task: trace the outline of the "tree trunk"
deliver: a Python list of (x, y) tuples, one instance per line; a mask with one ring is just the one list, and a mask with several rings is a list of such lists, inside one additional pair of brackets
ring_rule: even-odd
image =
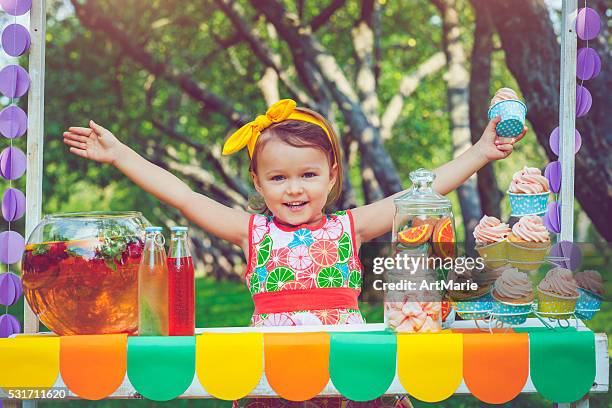
[[(461, 31), (455, 0), (446, 0), (441, 8), (443, 18), (444, 46), (449, 71), (446, 75), (450, 128), (453, 144), (453, 156), (457, 157), (468, 149), (471, 145), (471, 140), (469, 122), (469, 75), (466, 66), (465, 51), (460, 37)], [(474, 244), (473, 229), (477, 224), (481, 213), (475, 175), (457, 189), (465, 231), (464, 236), (464, 242), (467, 248), (473, 248)]]
[[(493, 50), (493, 37), (494, 27), (487, 11), (485, 10), (476, 14), (475, 30), (473, 35), (474, 41), (471, 57), (471, 66), (469, 92), (469, 105), (470, 127), (472, 143), (476, 143), (483, 130), (488, 124), (487, 115), (489, 103), (491, 71), (491, 57)], [(500, 205), (502, 194), (497, 185), (493, 164), (489, 163), (477, 172), (477, 187), (482, 213), (491, 216), (501, 218), (501, 210)], [(482, 4), (488, 0), (471, 0), (475, 7), (482, 9)]]
[[(558, 160), (550, 148), (548, 140), (551, 132), (559, 123), (560, 48), (544, 0), (490, 0), (483, 3), (481, 10), (488, 10), (500, 36), (508, 67), (518, 82), (528, 107), (527, 117), (534, 127), (538, 140), (545, 150), (550, 160)], [(599, 233), (609, 242), (612, 238), (609, 217), (612, 212), (612, 140), (612, 116), (610, 112), (610, 90), (612, 86), (612, 57), (605, 35), (606, 27), (602, 22), (604, 28), (596, 40), (589, 42), (589, 46), (597, 51), (602, 61), (602, 70), (598, 77), (585, 83), (593, 98), (592, 107), (586, 116), (577, 120), (577, 128), (582, 136), (582, 148), (576, 156), (575, 169), (575, 194), (582, 207), (589, 216)], [(593, 0), (589, 3), (600, 11), (600, 16), (604, 19), (605, 0)]]
[(291, 50), (296, 67), (302, 66), (307, 63), (311, 63), (323, 81), (343, 115), (346, 123), (350, 127), (355, 139), (359, 142), (361, 155), (371, 167), (385, 195), (391, 195), (401, 190), (401, 182), (394, 164), (390, 156), (383, 146), (379, 128), (369, 121), (365, 112), (355, 91), (335, 59), (301, 23), (296, 16), (286, 11), (278, 1), (268, 0), (250, 0), (254, 7), (265, 15), (270, 22), (274, 24), (279, 34), (287, 43)]

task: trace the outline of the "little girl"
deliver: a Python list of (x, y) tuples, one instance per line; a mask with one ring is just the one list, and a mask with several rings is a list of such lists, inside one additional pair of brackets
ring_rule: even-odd
[[(121, 142), (110, 132), (92, 121), (89, 128), (71, 127), (64, 135), (64, 141), (74, 154), (99, 162), (112, 164), (142, 188), (164, 202), (180, 210), (183, 215), (206, 231), (241, 247), (248, 262), (245, 277), (255, 305), (251, 325), (364, 324), (357, 301), (361, 286), (363, 269), (358, 257), (360, 245), (392, 230), (395, 207), (392, 196), (368, 205), (331, 214), (324, 212), (338, 200), (342, 185), (343, 164), (338, 138), (330, 124), (320, 115), (308, 109), (298, 108), (293, 100), (281, 100), (270, 107), (267, 112), (241, 128), (226, 141), (222, 153), (231, 154), (246, 147), (251, 161), (250, 172), (255, 188), (264, 200), (258, 214), (227, 207), (191, 189), (174, 175), (149, 162)], [(527, 129), (516, 139), (497, 139), (494, 127), (500, 119), (492, 119), (478, 142), (457, 158), (437, 169), (434, 187), (440, 194), (446, 194), (456, 188), (489, 161), (506, 158), (512, 151), (514, 143), (524, 136)], [(267, 402), (264, 406), (273, 406), (271, 399)], [(372, 406), (383, 406), (379, 401)], [(275, 404), (286, 404), (278, 400)]]

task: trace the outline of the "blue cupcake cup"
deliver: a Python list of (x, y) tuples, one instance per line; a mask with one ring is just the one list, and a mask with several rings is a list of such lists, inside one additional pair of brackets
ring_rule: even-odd
[(575, 312), (578, 317), (584, 320), (591, 320), (597, 311), (599, 311), (602, 300), (600, 296), (592, 292), (585, 290), (581, 288), (578, 288), (578, 292), (581, 294), (576, 304)]
[(496, 127), (496, 133), (502, 137), (517, 137), (522, 131), (524, 126), (527, 109), (526, 105), (522, 102), (518, 100), (505, 100), (497, 103), (491, 107), (488, 112), (488, 119), (490, 120), (497, 116), (501, 116), (501, 120)]
[(492, 317), (504, 323), (512, 325), (519, 325), (525, 323), (529, 314), (532, 312), (532, 302), (521, 304), (514, 304), (500, 301), (494, 298), (494, 302), (490, 313)]
[(488, 317), (489, 313), (492, 309), (494, 300), (489, 291), (487, 293), (479, 297), (471, 299), (468, 301), (459, 301), (455, 302), (455, 305), (457, 313), (462, 319), (467, 320), (483, 319)]
[(519, 194), (507, 192), (509, 199), (512, 212), (512, 216), (516, 217), (528, 215), (544, 215), (546, 212), (550, 192), (546, 192), (537, 194)]

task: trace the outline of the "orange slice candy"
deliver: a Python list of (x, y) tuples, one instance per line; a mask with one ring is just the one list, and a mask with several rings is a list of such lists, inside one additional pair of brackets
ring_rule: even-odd
[(407, 245), (414, 246), (419, 245), (428, 241), (432, 234), (433, 230), (430, 224), (424, 224), (420, 226), (409, 228), (398, 233), (398, 239), (400, 243)]
[(442, 258), (451, 258), (455, 256), (455, 237), (452, 222), (449, 217), (444, 217), (437, 223), (433, 233), (433, 248), (436, 254)]

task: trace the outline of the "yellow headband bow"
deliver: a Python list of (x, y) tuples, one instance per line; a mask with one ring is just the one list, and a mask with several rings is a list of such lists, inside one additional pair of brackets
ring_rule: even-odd
[(272, 124), (281, 122), (285, 120), (297, 120), (312, 123), (319, 126), (324, 130), (331, 142), (331, 137), (329, 132), (324, 123), (310, 114), (296, 110), (296, 102), (290, 99), (283, 99), (273, 104), (264, 115), (260, 115), (253, 121), (248, 123), (232, 134), (224, 144), (222, 154), (228, 155), (240, 150), (247, 145), (249, 157), (252, 157), (255, 145), (262, 131), (271, 126)]

